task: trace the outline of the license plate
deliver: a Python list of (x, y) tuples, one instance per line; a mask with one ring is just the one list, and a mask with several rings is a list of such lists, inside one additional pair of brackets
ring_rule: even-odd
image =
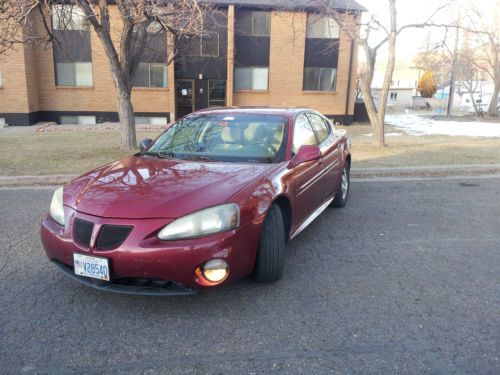
[(101, 280), (110, 281), (109, 261), (105, 258), (94, 257), (80, 254), (74, 253), (74, 271), (76, 275), (88, 277), (97, 279)]

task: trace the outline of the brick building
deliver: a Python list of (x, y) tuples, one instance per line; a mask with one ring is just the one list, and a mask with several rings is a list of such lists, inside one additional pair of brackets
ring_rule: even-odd
[[(187, 40), (174, 40), (161, 33), (154, 33), (149, 43), (156, 48), (147, 48), (135, 77), (132, 98), (138, 123), (162, 123), (210, 106), (301, 106), (314, 108), (336, 121), (349, 123), (353, 117), (357, 62), (357, 46), (340, 30), (335, 20), (318, 16), (314, 1), (300, 0), (285, 1), (286, 7), (277, 7), (274, 1), (263, 0), (217, 1), (218, 13), (205, 22), (203, 37)], [(59, 27), (60, 21), (55, 10), (51, 27), (62, 43), (47, 48), (19, 46), (5, 56), (0, 56), (0, 121), (13, 125), (30, 125), (42, 121), (87, 124), (118, 120), (115, 91), (107, 60), (99, 40), (77, 11), (72, 13), (71, 27)], [(354, 1), (328, 0), (344, 12), (346, 2), (353, 17), (358, 17), (364, 9)], [(186, 44), (173, 63), (167, 65), (167, 51), (171, 43)], [(111, 8), (112, 26), (119, 25), (119, 15), (116, 8)], [(34, 19), (30, 26), (38, 32), (43, 33), (42, 21)]]

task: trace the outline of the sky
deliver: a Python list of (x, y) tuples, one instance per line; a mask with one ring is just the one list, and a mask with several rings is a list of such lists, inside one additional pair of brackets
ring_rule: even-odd
[[(412, 23), (420, 23), (425, 21), (439, 6), (440, 4), (451, 0), (397, 0), (396, 3), (398, 15), (398, 24), (401, 25)], [(398, 62), (411, 60), (414, 54), (423, 48), (428, 33), (431, 32), (433, 39), (442, 40), (445, 33), (444, 29), (432, 28), (434, 29), (409, 29), (400, 35), (398, 42), (397, 58)], [(495, 11), (500, 12), (497, 8), (499, 3), (498, 0), (455, 0), (454, 4), (435, 16), (434, 23), (449, 23), (453, 17), (464, 14), (465, 10), (475, 6), (482, 13), (492, 17), (485, 22), (493, 22), (493, 15)], [(355, 0), (369, 10), (364, 17), (369, 19), (373, 13), (377, 18), (385, 21), (384, 24), (388, 24), (388, 0)], [(384, 51), (380, 51), (379, 59), (383, 60), (384, 56)]]

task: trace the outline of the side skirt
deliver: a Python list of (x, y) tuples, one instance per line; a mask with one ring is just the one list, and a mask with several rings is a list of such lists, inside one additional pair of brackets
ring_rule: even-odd
[(310, 215), (299, 227), (292, 235), (290, 239), (292, 239), (299, 235), (302, 231), (308, 227), (322, 212), (331, 204), (334, 199), (334, 197), (327, 201), (323, 204)]

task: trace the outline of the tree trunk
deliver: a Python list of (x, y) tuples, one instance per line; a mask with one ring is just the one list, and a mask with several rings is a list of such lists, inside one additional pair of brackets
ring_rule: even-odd
[(378, 115), (377, 128), (375, 133), (376, 137), (375, 142), (380, 147), (385, 147), (385, 117), (393, 73), (394, 73), (396, 56), (397, 26), (397, 21), (396, 0), (389, 0), (390, 19), (391, 25), (390, 32), (388, 38), (388, 62), (385, 73), (384, 80), (381, 90), (378, 111)]
[(121, 128), (121, 148), (127, 150), (133, 150), (137, 148), (137, 144), (135, 124), (135, 119), (133, 107), (130, 94), (120, 93), (119, 91), (118, 98), (118, 114), (120, 122)]
[(373, 132), (373, 136), (374, 144), (381, 147), (385, 147), (385, 141), (384, 126), (380, 123), (376, 105), (370, 88), (371, 82), (369, 82), (369, 75), (366, 75), (360, 78), (360, 88), (364, 99), (367, 112), (370, 122), (371, 127)]
[(473, 105), (474, 112), (476, 116), (477, 117), (481, 116), (480, 115), (479, 109), (475, 100), (473, 91), (470, 91), (469, 93), (471, 101)]
[(84, 10), (88, 20), (93, 27), (103, 46), (108, 62), (117, 93), (118, 114), (121, 127), (121, 148), (128, 151), (137, 149), (137, 145), (134, 113), (131, 98), (131, 75), (129, 71), (122, 68), (119, 57), (114, 46), (111, 35), (108, 9), (107, 4), (104, 0), (99, 6), (101, 14), (100, 17), (102, 25), (98, 23), (97, 18), (88, 2), (84, 0), (78, 0), (78, 4)]
[(488, 111), (488, 116), (498, 116), (499, 100), (500, 85), (495, 83), (495, 87)]

